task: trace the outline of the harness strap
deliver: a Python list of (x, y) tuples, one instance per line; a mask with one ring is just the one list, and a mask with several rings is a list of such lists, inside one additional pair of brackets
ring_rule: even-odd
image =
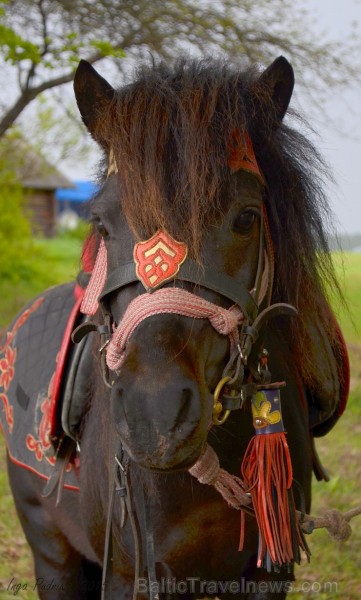
[(120, 457), (125, 456), (121, 443), (119, 451), (114, 458), (113, 470), (110, 485), (110, 493), (108, 506), (104, 547), (101, 600), (112, 600), (113, 596), (112, 588), (113, 576), (113, 541), (112, 522), (115, 498), (116, 495), (120, 497), (122, 509), (121, 524), (123, 527), (125, 523), (125, 510), (129, 520), (132, 531), (134, 543), (135, 561), (133, 595), (132, 600), (137, 600), (138, 596), (138, 592), (139, 578), (141, 570), (140, 537), (139, 525), (136, 519), (132, 499), (131, 490), (129, 482), (129, 459), (121, 461)]
[(229, 299), (239, 307), (246, 318), (253, 320), (256, 316), (258, 311), (258, 307), (253, 297), (247, 288), (224, 273), (221, 273), (212, 268), (207, 267), (201, 268), (193, 260), (189, 259), (181, 266), (178, 278), (195, 284), (215, 292)]
[(106, 528), (104, 546), (103, 566), (102, 575), (102, 587), (101, 600), (111, 600), (112, 596), (112, 579), (113, 571), (112, 567), (113, 555), (112, 530), (112, 519), (114, 506), (115, 490), (115, 483), (116, 471), (118, 467), (115, 461), (114, 461), (111, 487), (107, 513)]
[(264, 215), (263, 211), (261, 212), (260, 223), (259, 246), (257, 270), (255, 280), (255, 286), (252, 293), (257, 309), (252, 320), (256, 317), (259, 309), (259, 307), (262, 301), (261, 294), (262, 283), (264, 268), (266, 260), (265, 254), (263, 250), (264, 246)]
[[(227, 298), (239, 306), (246, 317), (254, 320), (257, 314), (258, 307), (253, 297), (249, 291), (229, 276), (212, 268), (206, 267), (202, 267), (190, 258), (181, 265), (179, 272), (174, 280), (185, 281), (206, 288), (219, 294)], [(105, 296), (131, 283), (140, 282), (136, 274), (136, 266), (134, 261), (120, 265), (109, 274), (102, 291), (99, 297), (99, 301), (104, 300)]]
[(269, 306), (262, 311), (251, 326), (247, 326), (242, 330), (243, 340), (243, 344), (242, 351), (246, 357), (251, 356), (250, 363), (257, 363), (256, 357), (259, 353), (263, 343), (264, 328), (269, 321), (275, 317), (280, 316), (297, 316), (297, 309), (291, 305), (284, 303), (276, 303)]
[(59, 444), (56, 456), (56, 462), (52, 474), (48, 480), (41, 494), (42, 498), (48, 498), (57, 488), (57, 494), (55, 506), (58, 506), (61, 500), (64, 481), (65, 471), (73, 454), (74, 454), (76, 447), (75, 441), (66, 436), (64, 436)]
[(144, 511), (145, 533), (145, 557), (146, 561), (149, 586), (149, 600), (159, 600), (159, 594), (157, 591), (157, 582), (155, 562), (154, 539), (153, 517), (152, 510), (153, 506), (151, 500), (147, 499), (144, 492), (144, 487), (143, 490), (143, 503)]
[(108, 276), (99, 298), (100, 301), (108, 294), (121, 288), (126, 286), (131, 283), (135, 282), (139, 282), (139, 278), (136, 275), (136, 267), (133, 259), (132, 261), (124, 264), (121, 264), (112, 271)]

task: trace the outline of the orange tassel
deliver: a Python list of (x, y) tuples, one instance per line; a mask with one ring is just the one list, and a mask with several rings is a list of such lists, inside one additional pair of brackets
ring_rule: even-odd
[[(293, 474), (291, 460), (282, 420), (279, 389), (264, 389), (256, 393), (252, 401), (252, 409), (256, 434), (250, 441), (243, 460), (241, 472), (247, 488), (251, 495), (259, 530), (259, 544), (257, 566), (265, 568), (269, 571), (273, 568), (299, 563), (301, 558), (300, 549), (304, 550), (309, 557), (309, 551), (297, 518), (292, 489)], [(242, 540), (239, 549), (243, 548)]]

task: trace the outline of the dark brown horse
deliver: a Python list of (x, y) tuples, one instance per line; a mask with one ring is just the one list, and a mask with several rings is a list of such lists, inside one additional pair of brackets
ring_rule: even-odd
[[(202, 484), (188, 472), (210, 444), (225, 471), (239, 477), (241, 461), (254, 431), (249, 394), (272, 381), (287, 382), (282, 392), (283, 417), (293, 469), (296, 508), (309, 510), (312, 467), (322, 475), (313, 450), (312, 436), (326, 433), (341, 412), (344, 393), (342, 343), (323, 289), (326, 281), (336, 287), (323, 224), (327, 209), (320, 185), (321, 160), (307, 139), (283, 123), (295, 82), (290, 64), (281, 56), (263, 74), (218, 61), (181, 61), (171, 68), (163, 64), (141, 69), (133, 83), (116, 91), (85, 62), (81, 62), (75, 77), (75, 94), (84, 123), (104, 151), (102, 189), (92, 204), (93, 229), (86, 250), (92, 253), (93, 274), (83, 301), (83, 312), (96, 313), (93, 336), (94, 351), (82, 375), (88, 401), (76, 435), (79, 493), (65, 488), (57, 508), (52, 493), (44, 498), (42, 478), (9, 460), (9, 474), (18, 512), (34, 556), (39, 595), (45, 599), (100, 597), (102, 567), (105, 572), (103, 597), (126, 598), (132, 594), (135, 572), (138, 597), (203, 597), (285, 598), (297, 553), (274, 568), (257, 567), (258, 527), (251, 510), (242, 525), (244, 550), (238, 552), (241, 522), (240, 512), (229, 506), (215, 486)], [(213, 424), (224, 419), (214, 406), (213, 391), (226, 374), (222, 409), (231, 408), (230, 417), (220, 426)], [(297, 307), (298, 316), (284, 316), (279, 306), (272, 321), (267, 310), (280, 302)], [(27, 407), (37, 401), (24, 392), (18, 365), (17, 400)], [(51, 444), (65, 443), (58, 431)], [(102, 346), (102, 370), (97, 350)], [(8, 381), (10, 405), (12, 388)]]

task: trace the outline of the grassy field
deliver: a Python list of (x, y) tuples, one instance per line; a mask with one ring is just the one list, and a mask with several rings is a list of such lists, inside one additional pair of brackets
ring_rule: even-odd
[(78, 274), (80, 262), (81, 242), (76, 239), (64, 237), (50, 240), (34, 240), (34, 245), (29, 262), (29, 266), (25, 273), (16, 283), (4, 281), (0, 282), (0, 328), (5, 327), (26, 302), (43, 290), (56, 284), (72, 280)]
[[(317, 515), (327, 508), (346, 510), (360, 504), (361, 459), (361, 343), (359, 335), (361, 328), (361, 256), (348, 254), (343, 257), (343, 268), (339, 255), (336, 258), (346, 296), (350, 304), (352, 320), (347, 312), (343, 311), (338, 314), (350, 351), (352, 374), (352, 390), (347, 411), (335, 428), (327, 437), (319, 440), (317, 444), (321, 459), (331, 475), (329, 484), (314, 482), (312, 514)], [(297, 580), (294, 591), (288, 595), (296, 600), (315, 597), (319, 600), (358, 600), (361, 596), (361, 517), (353, 521), (353, 534), (350, 540), (341, 544), (331, 540), (325, 531), (316, 531), (308, 540), (312, 553), (311, 564), (304, 563), (297, 569)], [(30, 553), (17, 519), (5, 472), (5, 447), (0, 434), (0, 599), (12, 599), (15, 595), (7, 589), (13, 578), (18, 582), (28, 583), (28, 590), (19, 590), (17, 597), (26, 600), (33, 600), (38, 597), (29, 589), (34, 580)], [(73, 278), (78, 269), (80, 244), (74, 240), (54, 240), (45, 242), (37, 242), (35, 250), (43, 259), (37, 278), (20, 282), (14, 286), (1, 285), (0, 304), (0, 327), (5, 325), (19, 308), (31, 297), (46, 287)]]
[(345, 254), (335, 254), (335, 264), (338, 271), (341, 284), (345, 294), (345, 298), (348, 304), (349, 312), (336, 307), (337, 315), (341, 325), (346, 340), (349, 345), (355, 344), (360, 346), (361, 342), (361, 255), (356, 253), (349, 253)]

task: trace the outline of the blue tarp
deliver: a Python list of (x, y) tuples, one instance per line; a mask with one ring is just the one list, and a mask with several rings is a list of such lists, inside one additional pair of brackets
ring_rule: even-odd
[(74, 202), (81, 203), (85, 202), (89, 200), (95, 195), (99, 188), (100, 187), (90, 181), (82, 180), (77, 180), (73, 182), (75, 188), (58, 188), (55, 193), (55, 197), (58, 201), (63, 202)]

